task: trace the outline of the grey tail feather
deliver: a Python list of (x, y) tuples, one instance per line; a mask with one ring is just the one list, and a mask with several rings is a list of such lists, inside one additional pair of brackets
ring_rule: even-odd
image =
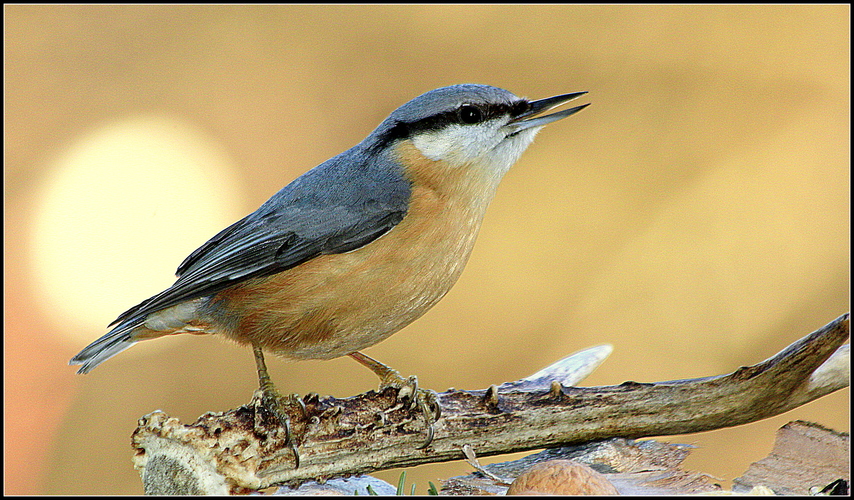
[(131, 334), (133, 330), (143, 322), (142, 318), (129, 321), (121, 324), (109, 332), (86, 347), (69, 361), (69, 365), (82, 365), (77, 374), (83, 374), (87, 373), (106, 360), (124, 350), (130, 347), (138, 341), (133, 340)]

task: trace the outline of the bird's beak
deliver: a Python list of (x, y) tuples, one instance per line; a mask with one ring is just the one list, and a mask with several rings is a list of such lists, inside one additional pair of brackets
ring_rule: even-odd
[(587, 93), (586, 91), (578, 92), (560, 95), (529, 102), (529, 108), (521, 114), (513, 118), (505, 127), (513, 134), (529, 128), (542, 126), (564, 118), (576, 113), (589, 105), (589, 103), (551, 114), (538, 117), (534, 117), (537, 115)]

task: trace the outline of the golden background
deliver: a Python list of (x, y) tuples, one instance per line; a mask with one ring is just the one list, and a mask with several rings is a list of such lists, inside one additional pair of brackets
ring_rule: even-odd
[[(534, 99), (586, 89), (589, 109), (546, 128), (505, 179), (489, 211), (468, 267), (451, 293), (422, 319), (367, 352), (433, 389), (480, 388), (526, 376), (574, 351), (606, 342), (616, 351), (585, 385), (647, 382), (722, 374), (762, 360), (850, 308), (850, 7), (832, 6), (5, 6), (5, 398), (5, 493), (141, 494), (140, 476), (131, 468), (129, 439), (139, 417), (159, 408), (189, 423), (205, 411), (222, 411), (247, 402), (257, 382), (250, 350), (209, 337), (177, 336), (135, 346), (84, 377), (66, 361), (99, 335), (119, 313), (171, 284), (174, 270), (184, 257), (223, 227), (253, 210), (294, 177), (358, 142), (397, 106), (432, 88), (466, 82), (491, 84)], [(661, 439), (698, 445), (685, 466), (715, 475), (724, 485), (770, 451), (776, 428), (797, 417), (848, 432), (850, 395), (847, 389), (775, 418), (731, 429)], [(269, 360), (272, 375), (282, 392), (350, 395), (376, 387), (376, 376), (347, 358), (318, 363)], [(423, 494), (431, 481), (470, 471), (464, 462), (417, 467), (408, 473)], [(398, 470), (377, 475), (396, 482)]]

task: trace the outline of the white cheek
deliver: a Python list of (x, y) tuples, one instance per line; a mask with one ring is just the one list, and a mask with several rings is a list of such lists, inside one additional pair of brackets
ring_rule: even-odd
[(413, 138), (413, 144), (424, 156), (434, 161), (443, 160), (455, 165), (460, 165), (472, 162), (496, 146), (500, 139), (493, 126), (486, 125), (480, 126), (451, 125), (440, 131), (419, 134)]
[(450, 134), (440, 134), (435, 132), (416, 135), (412, 140), (414, 146), (427, 158), (434, 161), (444, 160), (450, 151), (456, 149), (453, 138)]
[(530, 144), (541, 127), (536, 127), (522, 131), (508, 138), (494, 128), (489, 126), (477, 127), (456, 125), (448, 127), (439, 132), (433, 132), (420, 134), (412, 138), (413, 145), (427, 158), (434, 161), (444, 161), (453, 166), (465, 166), (469, 168), (479, 168), (493, 178), (497, 183), (519, 158)]

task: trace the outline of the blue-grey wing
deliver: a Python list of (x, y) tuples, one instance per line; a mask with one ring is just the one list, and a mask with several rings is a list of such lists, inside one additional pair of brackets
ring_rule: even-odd
[(405, 217), (408, 206), (410, 187), (404, 177), (387, 165), (373, 163), (358, 169), (346, 166), (336, 157), (305, 174), (275, 195), (255, 212), (226, 228), (189, 255), (177, 270), (178, 279), (171, 287), (123, 313), (112, 324), (140, 317), (185, 301), (210, 295), (249, 279), (271, 275), (289, 269), (320, 255), (347, 252), (369, 243), (391, 229)]

